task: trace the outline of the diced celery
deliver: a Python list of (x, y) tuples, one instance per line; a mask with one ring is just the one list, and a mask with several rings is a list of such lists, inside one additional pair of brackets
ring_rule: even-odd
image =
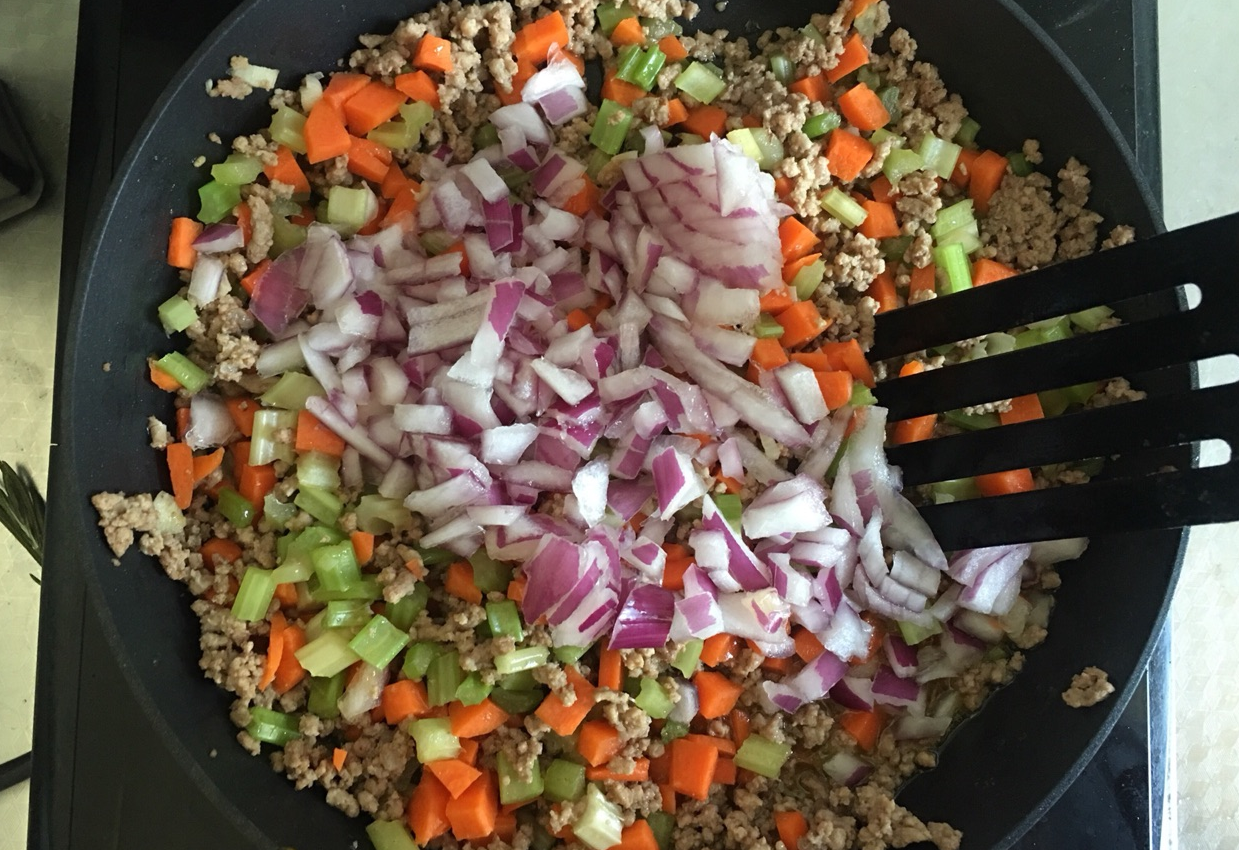
[(841, 126), (842, 119), (838, 112), (828, 110), (819, 114), (811, 116), (805, 121), (802, 130), (809, 138), (814, 139), (818, 138)]
[(473, 672), (466, 676), (457, 689), (455, 696), (456, 700), (467, 706), (476, 705), (480, 703), (488, 697), (492, 690), (492, 686), (484, 682), (479, 673)]
[(382, 590), (376, 578), (367, 576), (343, 589), (337, 590), (323, 588), (317, 576), (312, 576), (305, 585), (309, 600), (315, 603), (323, 603), (342, 600), (359, 600), (376, 601), (382, 598)]
[(343, 590), (361, 581), (361, 575), (350, 540), (318, 547), (310, 553), (310, 559), (323, 590), (334, 591)]
[(586, 783), (585, 766), (562, 759), (554, 759), (547, 768), (544, 779), (544, 792), (547, 799), (553, 802), (566, 802), (578, 800), (585, 791)]
[(368, 663), (378, 668), (385, 668), (409, 642), (409, 635), (395, 626), (384, 615), (375, 615), (350, 642), (349, 647)]
[(783, 145), (772, 132), (763, 127), (737, 129), (728, 133), (726, 138), (735, 145), (747, 156), (757, 162), (762, 170), (771, 170), (784, 159)]
[(214, 180), (224, 185), (241, 186), (254, 182), (263, 171), (262, 163), (254, 157), (239, 153), (232, 153), (223, 162), (213, 165), (211, 169), (211, 175)]
[(360, 628), (368, 623), (374, 617), (369, 604), (363, 600), (342, 600), (327, 603), (322, 624), (325, 629), (338, 628)]
[(210, 381), (210, 375), (179, 352), (170, 352), (156, 361), (154, 366), (178, 381), (185, 390), (193, 394), (205, 387)]
[(936, 501), (961, 501), (979, 496), (974, 478), (965, 478), (939, 482), (932, 484), (930, 489), (934, 496)]
[(464, 676), (459, 665), (459, 654), (453, 650), (438, 655), (433, 659), (426, 673), (428, 700), (432, 706), (445, 705), (453, 700)]
[(421, 131), (434, 117), (434, 110), (429, 104), (423, 101), (415, 101), (402, 105), (399, 110), (402, 120)]
[(670, 713), (674, 704), (664, 688), (656, 679), (647, 678), (640, 681), (640, 691), (633, 702), (653, 719), (665, 719)]
[(930, 235), (935, 241), (955, 230), (975, 222), (974, 204), (971, 199), (965, 199), (939, 211), (935, 222), (930, 228)]
[(349, 646), (349, 635), (341, 630), (327, 630), (317, 638), (307, 643), (295, 653), (296, 658), (309, 675), (316, 677), (333, 677), (361, 659)]
[(511, 690), (497, 689), (491, 692), (490, 700), (506, 712), (519, 715), (528, 714), (534, 711), (545, 698), (545, 691), (541, 689), (533, 690)]
[[(326, 612), (325, 608), (310, 618), (304, 627), (305, 635), (307, 641), (312, 641), (323, 635), (327, 631), (323, 625), (325, 620)], [(298, 589), (298, 604), (304, 604), (308, 599), (308, 593), (304, 592), (306, 584), (302, 584)], [(352, 630), (349, 630), (348, 634), (352, 635)]]
[(399, 499), (389, 499), (373, 494), (369, 494), (361, 497), (355, 511), (358, 529), (375, 534), (386, 534), (397, 528), (408, 528), (412, 522), (412, 515)]
[(595, 147), (613, 155), (619, 153), (634, 117), (631, 110), (609, 99), (604, 99), (598, 111), (589, 139), (590, 143)]
[(274, 114), (269, 130), (270, 135), (275, 142), (286, 146), (297, 153), (306, 154), (306, 149), (303, 133), (306, 117), (300, 113), (287, 106), (280, 106)]
[(230, 487), (224, 487), (219, 491), (217, 505), (218, 509), (232, 525), (238, 528), (247, 528), (252, 525), (256, 514), (255, 506), (244, 498), (234, 489)]
[(1014, 174), (1020, 177), (1027, 177), (1032, 174), (1035, 169), (1025, 156), (1021, 151), (1014, 151), (1007, 154), (1007, 158), (1010, 164), (1011, 169)]
[(640, 20), (648, 39), (656, 41), (668, 36), (679, 36), (683, 34), (683, 28), (681, 24), (674, 20), (641, 16)]
[(172, 296), (159, 306), (157, 312), (161, 323), (167, 333), (171, 333), (183, 331), (194, 323), (198, 317), (196, 309), (189, 301), (179, 296)]
[(900, 105), (900, 91), (898, 86), (890, 85), (876, 90), (880, 101), (886, 110), (892, 122), (898, 121), (902, 116)]
[(535, 646), (516, 649), (496, 656), (494, 660), (496, 670), (502, 675), (506, 675), (543, 666), (549, 658), (550, 652), (548, 648), (543, 646)]
[(565, 665), (575, 665), (588, 651), (590, 647), (580, 646), (558, 646), (553, 649), (552, 653), (556, 660)]
[(337, 457), (318, 451), (301, 452), (296, 457), (296, 476), (299, 485), (316, 487), (321, 489), (334, 490), (338, 488), (341, 482), (339, 472), (340, 461)]
[(905, 149), (896, 149), (889, 152), (883, 164), (883, 172), (892, 185), (898, 184), (899, 180), (906, 175), (924, 169), (925, 165), (924, 161), (917, 152)]
[(824, 278), (826, 266), (824, 260), (819, 259), (799, 270), (791, 282), (791, 286), (796, 294), (797, 300), (802, 301), (809, 300), (821, 284)]
[(865, 65), (857, 70), (856, 75), (857, 82), (865, 84), (869, 88), (876, 93), (882, 88), (882, 79), (880, 74), (870, 65)]
[(689, 133), (678, 133), (677, 137), (681, 145), (695, 145), (705, 143), (705, 138), (697, 134)]
[(749, 770), (769, 778), (776, 777), (792, 751), (790, 745), (772, 741), (760, 735), (750, 734), (744, 741), (736, 752), (734, 759), (736, 767)]
[(615, 3), (605, 3), (597, 5), (597, 16), (599, 27), (605, 35), (609, 36), (614, 29), (623, 19), (638, 17), (636, 13), (627, 3), (619, 2)]
[(273, 528), (281, 531), (288, 521), (292, 519), (298, 512), (297, 508), (291, 503), (281, 501), (274, 494), (270, 493), (264, 497), (263, 508), (263, 521)]
[(667, 721), (664, 725), (660, 734), (661, 739), (664, 743), (668, 743), (679, 738), (686, 736), (689, 732), (689, 727), (686, 723), (675, 721)]
[(907, 142), (906, 138), (884, 127), (873, 131), (869, 138), (870, 142), (876, 145), (891, 139), (891, 148), (893, 149), (906, 147)]
[(451, 721), (447, 718), (423, 718), (410, 721), (407, 726), (408, 733), (414, 738), (417, 760), (423, 764), (444, 759), (453, 758), (460, 754), (460, 739), (451, 733)]
[[(828, 468), (826, 475), (827, 481), (834, 481), (836, 476), (841, 462), (845, 454), (850, 441), (850, 436), (845, 434), (843, 439), (833, 461)], [(855, 394), (855, 384), (852, 392)]]
[(937, 240), (938, 247), (949, 245), (959, 245), (967, 255), (974, 253), (982, 247), (978, 223), (974, 221), (947, 233)]
[[(586, 160), (586, 169), (587, 173), (591, 178), (596, 180), (601, 172), (612, 159), (611, 155), (597, 148), (592, 148)], [(521, 173), (527, 175), (527, 173), (522, 171)]]
[(504, 805), (523, 803), (541, 796), (544, 791), (544, 781), (540, 767), (536, 759), (532, 762), (529, 780), (524, 779), (501, 751), (496, 758), (500, 803)]
[(300, 738), (299, 721), (297, 717), (260, 706), (250, 706), (251, 719), (245, 730), (255, 739), (262, 742), (282, 746), (293, 740)]
[(442, 253), (455, 243), (456, 238), (443, 229), (424, 230), (418, 237), (420, 244), (429, 256), (436, 256)]
[(795, 70), (795, 66), (787, 56), (779, 50), (770, 55), (769, 62), (771, 70), (775, 78), (781, 83), (785, 85), (793, 81)]
[(969, 145), (974, 142), (980, 129), (980, 124), (970, 117), (965, 117), (961, 123), (960, 128), (953, 140), (960, 145)]
[(378, 209), (377, 201), (372, 190), (367, 186), (352, 188), (341, 186), (332, 186), (328, 192), (326, 219), (328, 223), (350, 231), (360, 230), (374, 216)]
[(401, 118), (383, 123), (367, 134), (367, 138), (394, 151), (407, 151), (418, 145), (421, 139), (421, 131), (433, 116), (433, 107), (422, 101), (415, 101), (400, 107)]
[(238, 589), (231, 612), (234, 618), (245, 621), (256, 621), (264, 619), (274, 594), (276, 583), (271, 570), (265, 570), (255, 567), (248, 567), (245, 572)]
[(988, 335), (986, 338), (985, 347), (987, 355), (992, 356), (1009, 352), (1015, 350), (1015, 337), (1009, 334), (997, 332)]
[(324, 719), (333, 719), (339, 716), (338, 702), (344, 691), (347, 675), (344, 671), (329, 677), (311, 677), (307, 707), (310, 712)]
[(886, 239), (881, 242), (881, 250), (884, 258), (888, 261), (893, 261), (900, 262), (903, 258), (912, 244), (914, 237), (910, 236), (901, 236)]
[(1070, 314), (1069, 318), (1073, 324), (1087, 332), (1094, 332), (1098, 330), (1101, 324), (1113, 315), (1113, 310), (1105, 306), (1100, 306), (1075, 313)]
[(925, 164), (925, 169), (935, 173), (944, 180), (950, 179), (954, 171), (962, 150), (960, 145), (942, 139), (932, 134), (927, 134), (923, 139), (918, 152)]
[(824, 210), (848, 227), (855, 228), (864, 222), (868, 215), (864, 208), (838, 186), (834, 186), (821, 198), (821, 205)]
[(934, 260), (937, 267), (942, 273), (942, 277), (940, 281), (940, 294), (946, 295), (964, 291), (972, 287), (971, 270), (965, 249), (959, 243), (936, 247), (933, 252)]
[(633, 45), (633, 50), (626, 55), (622, 49), (616, 73), (616, 78), (637, 86), (645, 91), (649, 91), (666, 62), (666, 54), (654, 43), (645, 49)]
[(585, 807), (573, 825), (574, 838), (593, 850), (607, 850), (620, 842), (623, 825), (622, 815), (618, 806), (607, 799), (596, 785), (590, 784), (585, 792)]
[(711, 102), (726, 89), (726, 82), (705, 64), (700, 62), (693, 62), (673, 80), (676, 88), (683, 91), (702, 103), (707, 104)]
[(418, 846), (404, 824), (399, 821), (389, 821), (375, 820), (366, 827), (366, 832), (375, 850), (419, 850)]
[(293, 411), (304, 409), (306, 400), (311, 397), (326, 395), (325, 391), (315, 378), (300, 372), (285, 372), (271, 388), (258, 399), (265, 405)]
[(407, 632), (425, 608), (429, 597), (429, 587), (423, 582), (418, 582), (412, 591), (402, 597), (398, 601), (387, 604), (385, 615), (397, 628)]
[(323, 523), (334, 524), (338, 519), (343, 508), (343, 504), (337, 495), (328, 491), (306, 486), (302, 486), (294, 500), (296, 505), (316, 519)]
[(204, 224), (210, 224), (218, 222), (232, 213), (235, 208), (241, 201), (240, 188), (234, 185), (229, 185), (213, 180), (203, 185), (198, 192), (201, 205), (197, 219)]
[(778, 338), (782, 336), (784, 332), (783, 328), (773, 316), (763, 313), (759, 317), (753, 328), (753, 334), (757, 339), (768, 338)]
[(407, 678), (415, 680), (422, 679), (426, 674), (431, 664), (441, 651), (440, 645), (430, 641), (421, 641), (411, 645), (408, 649), (402, 667), (402, 671)]
[(475, 131), (473, 141), (476, 150), (482, 150), (500, 143), (500, 141), (497, 128), (490, 122), (486, 122)]
[(1063, 389), (1069, 399), (1073, 402), (1079, 404), (1084, 404), (1090, 400), (1101, 388), (1099, 384), (1095, 382), (1086, 382), (1084, 383), (1070, 386)]
[(444, 566), (458, 560), (458, 556), (449, 550), (438, 548), (426, 548), (424, 549), (419, 549), (419, 554), (422, 560), (424, 566), (429, 567)]
[(526, 670), (502, 676), (499, 683), (501, 688), (508, 690), (534, 690), (538, 688), (539, 684), (534, 675), (532, 670)]
[(801, 28), (800, 33), (807, 38), (820, 44), (825, 44), (825, 39), (822, 33), (811, 23)]
[(931, 626), (924, 626), (914, 623), (903, 621), (898, 621), (898, 627), (905, 643), (911, 646), (917, 645), (928, 638), (941, 633), (942, 629), (941, 623), (935, 620)]
[(497, 592), (505, 592), (512, 578), (512, 567), (495, 560), (489, 556), (484, 548), (478, 550), (468, 559), (473, 569), (473, 577), (475, 585), (484, 593)]
[(295, 458), (292, 442), (292, 435), (297, 425), (297, 415), (296, 411), (263, 408), (255, 412), (253, 423), (253, 430), (250, 442), (249, 465), (260, 466), (279, 460), (290, 464)]
[[(674, 815), (664, 811), (654, 811), (649, 814), (646, 819), (655, 838), (659, 850), (672, 850), (674, 833), (676, 826), (676, 819)], [(795, 850), (793, 847), (787, 850)]]
[(996, 427), (1000, 424), (998, 417), (994, 414), (967, 414), (960, 410), (950, 410), (943, 413), (944, 420), (962, 430), (979, 430)]
[(515, 602), (511, 600), (504, 600), (497, 602), (486, 602), (487, 619), (493, 636), (508, 636), (519, 642), (524, 639), (524, 632), (519, 611)]
[(1045, 342), (1053, 342), (1071, 338), (1073, 334), (1071, 322), (1068, 317), (1063, 317), (1039, 329)]
[(285, 217), (276, 215), (272, 220), (272, 234), (273, 242), (270, 256), (275, 257), (302, 244), (305, 240), (307, 235), (307, 228), (302, 225), (294, 224)]
[[(696, 637), (685, 642), (671, 663), (671, 666), (679, 671), (687, 678), (691, 677), (697, 669), (704, 642)], [(738, 534), (740, 528), (736, 527)]]
[(852, 392), (849, 401), (849, 405), (853, 407), (868, 406), (876, 404), (876, 398), (868, 387), (863, 383), (859, 381), (854, 381), (852, 387)]

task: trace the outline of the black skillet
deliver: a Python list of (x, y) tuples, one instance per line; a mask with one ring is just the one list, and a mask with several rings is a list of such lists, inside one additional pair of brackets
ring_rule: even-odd
[[(169, 401), (145, 380), (144, 358), (182, 344), (164, 337), (154, 317), (155, 307), (175, 286), (163, 257), (169, 217), (194, 208), (203, 173), (189, 164), (198, 153), (217, 160), (223, 152), (205, 140), (211, 130), (226, 138), (265, 126), (270, 110), (258, 95), (242, 103), (204, 97), (203, 80), (220, 75), (234, 53), (280, 69), (286, 86), (307, 71), (330, 69), (353, 48), (359, 32), (386, 32), (400, 19), (428, 5), (387, 0), (254, 0), (228, 19), (195, 55), (159, 101), (120, 169), (84, 257), (56, 393), (60, 426), (56, 439), (76, 474), (70, 492), (53, 493), (54, 527), (93, 541), (85, 574), (117, 658), (148, 718), (203, 793), (255, 848), (345, 849), (365, 840), (361, 825), (325, 805), (320, 792), (297, 792), (265, 763), (240, 751), (226, 712), (231, 697), (201, 677), (198, 668), (198, 628), (183, 587), (166, 579), (151, 560), (133, 552), (115, 567), (98, 533), (88, 495), (102, 490), (151, 491), (165, 487), (156, 455), (145, 443), (145, 419), (150, 413), (168, 413)], [(1095, 540), (1085, 558), (1067, 567), (1047, 642), (1030, 654), (1024, 672), (952, 737), (937, 769), (912, 780), (899, 799), (924, 819), (946, 820), (965, 832), (964, 848), (1007, 847), (1046, 812), (1099, 746), (1130, 696), (1148, 659), (1152, 637), (1159, 633), (1182, 557), (1186, 534), (1173, 530)], [(1049, 170), (1074, 154), (1093, 167), (1095, 208), (1111, 223), (1129, 223), (1145, 234), (1161, 229), (1155, 204), (1113, 122), (1073, 66), (1026, 15), (1007, 0), (896, 0), (894, 14), (983, 124), (982, 142), (1001, 151), (1016, 147), (1026, 135), (1041, 139)], [(734, 0), (720, 13), (708, 2), (698, 24), (752, 36), (773, 25), (800, 25), (823, 3), (793, 2), (761, 5)], [(1090, 663), (1108, 671), (1120, 692), (1105, 704), (1089, 711), (1072, 711), (1058, 698), (1073, 674)], [(1141, 385), (1152, 392), (1187, 388), (1193, 377), (1183, 368), (1150, 377)]]

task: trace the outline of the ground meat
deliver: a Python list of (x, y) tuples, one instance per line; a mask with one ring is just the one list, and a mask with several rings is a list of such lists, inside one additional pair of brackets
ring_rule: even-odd
[(154, 531), (160, 524), (160, 516), (154, 505), (154, 498), (148, 494), (138, 494), (127, 498), (123, 493), (101, 493), (91, 497), (92, 504), (100, 516), (99, 524), (112, 551), (118, 557), (124, 555), (133, 542), (135, 531), (144, 532)]
[(990, 201), (990, 213), (980, 220), (980, 229), (986, 246), (983, 252), (1002, 262), (1026, 271), (1053, 262), (1057, 251), (1058, 218), (1049, 189), (1049, 179), (1035, 172), (1027, 178), (1008, 173)]
[(232, 56), (230, 62), (231, 77), (220, 80), (212, 84), (208, 81), (206, 92), (212, 97), (227, 97), (240, 100), (252, 93), (253, 88), (250, 84), (239, 78), (238, 74), (250, 65), (249, 60), (243, 56)]
[(1101, 249), (1104, 250), (1129, 244), (1135, 241), (1135, 229), (1126, 225), (1121, 225), (1113, 228), (1110, 234), (1101, 244)]
[(273, 215), (266, 201), (255, 195), (250, 195), (245, 201), (251, 212), (251, 237), (246, 249), (246, 258), (250, 264), (257, 264), (267, 257), (273, 245)]
[(190, 359), (211, 372), (217, 381), (237, 383), (245, 372), (253, 369), (260, 349), (258, 342), (247, 333), (254, 325), (254, 317), (234, 295), (225, 292), (203, 307), (197, 320), (185, 330), (191, 341), (189, 352)]
[(1058, 212), (1059, 244), (1057, 259), (1062, 260), (1078, 258), (1094, 252), (1097, 244), (1097, 227), (1103, 219), (1100, 215), (1086, 208), (1091, 188), (1091, 182), (1087, 175), (1089, 169), (1072, 157), (1059, 173), (1059, 188), (1060, 197), (1056, 204)]
[(1132, 388), (1129, 381), (1125, 378), (1116, 378), (1107, 382), (1103, 390), (1090, 399), (1087, 406), (1092, 407), (1103, 407), (1126, 402), (1137, 401), (1145, 399), (1147, 394), (1143, 391)]
[(152, 416), (148, 418), (148, 434), (150, 438), (150, 447), (158, 450), (166, 448), (169, 442), (169, 432), (167, 426), (160, 420), (156, 417)]
[(252, 157), (258, 160), (264, 165), (275, 165), (278, 160), (278, 144), (262, 134), (242, 135), (233, 140), (232, 147), (235, 152)]
[(1096, 667), (1088, 666), (1080, 673), (1074, 676), (1070, 686), (1062, 695), (1064, 702), (1072, 708), (1090, 707), (1097, 704), (1114, 692), (1115, 688), (1108, 680), (1108, 676), (1106, 672)]

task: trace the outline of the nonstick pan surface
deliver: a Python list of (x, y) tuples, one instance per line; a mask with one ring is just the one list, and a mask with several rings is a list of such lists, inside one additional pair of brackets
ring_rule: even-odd
[[(237, 746), (227, 710), (231, 697), (200, 676), (197, 626), (187, 591), (135, 550), (115, 566), (99, 534), (88, 496), (101, 490), (154, 491), (167, 486), (144, 434), (147, 415), (169, 415), (170, 401), (144, 378), (146, 356), (175, 347), (155, 322), (155, 309), (175, 283), (164, 261), (168, 220), (195, 205), (202, 174), (190, 164), (195, 155), (217, 153), (204, 139), (212, 130), (226, 139), (267, 125), (270, 109), (257, 94), (243, 102), (205, 97), (202, 81), (221, 75), (233, 54), (282, 69), (281, 84), (290, 85), (308, 71), (333, 69), (362, 32), (383, 32), (429, 4), (383, 0), (253, 0), (224, 22), (187, 64), (151, 113), (118, 173), (83, 259), (57, 391), (61, 427), (56, 439), (75, 469), (75, 484), (52, 500), (65, 517), (57, 526), (91, 541), (85, 572), (117, 658), (152, 725), (202, 791), (255, 848), (348, 849), (363, 838), (363, 820), (349, 820), (323, 802), (321, 791), (297, 792), (262, 759), (251, 758)], [(1186, 542), (1182, 532), (1151, 532), (1094, 541), (1084, 558), (1065, 567), (1047, 642), (1030, 653), (1024, 671), (951, 737), (936, 769), (912, 780), (899, 799), (925, 820), (945, 820), (964, 831), (964, 848), (1007, 847), (1058, 798), (1104, 738), (1136, 685), (1163, 620)], [(1155, 203), (1134, 169), (1133, 159), (1106, 112), (1069, 62), (1024, 13), (1005, 0), (893, 0), (893, 17), (919, 40), (921, 57), (937, 64), (950, 91), (959, 92), (983, 126), (985, 144), (998, 150), (1015, 149), (1026, 136), (1040, 139), (1049, 172), (1074, 154), (1093, 168), (1095, 208), (1112, 224), (1129, 223), (1144, 235), (1161, 229)], [(774, 25), (800, 25), (826, 6), (808, 2), (759, 3), (732, 0), (721, 13), (709, 2), (696, 24), (752, 37)], [(1097, 709), (1069, 710), (1058, 697), (1073, 675), (1088, 664), (1106, 669), (1120, 692)], [(1161, 374), (1142, 385), (1153, 392), (1187, 389), (1192, 379), (1185, 369)]]

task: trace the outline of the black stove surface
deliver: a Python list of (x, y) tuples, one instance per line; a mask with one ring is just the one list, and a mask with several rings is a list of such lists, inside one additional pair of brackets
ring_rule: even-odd
[[(29, 840), (31, 850), (109, 847), (136, 850), (159, 847), (212, 850), (250, 846), (214, 809), (149, 727), (109, 649), (76, 567), (82, 557), (78, 542), (59, 536), (50, 528), (42, 603)], [(81, 0), (73, 115), (63, 253), (59, 346), (69, 341), (64, 330), (80, 252), (115, 169), (162, 88), (203, 39), (239, 2), (230, 0), (196, 4), (138, 0)], [(1167, 732), (1169, 635), (1163, 635), (1141, 688), (1092, 762), (1055, 806), (1014, 846), (1020, 850), (1073, 850), (1077, 848), (1161, 848)], [(1161, 190), (1155, 0), (1018, 0), (1075, 61), (1110, 110), (1158, 196)], [(53, 452), (51, 494), (73, 475)]]

